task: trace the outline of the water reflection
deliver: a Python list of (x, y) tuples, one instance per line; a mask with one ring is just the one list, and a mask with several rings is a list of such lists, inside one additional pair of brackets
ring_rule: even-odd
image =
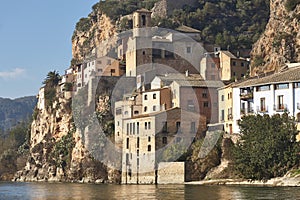
[(83, 184), (51, 183), (0, 183), (0, 200), (4, 199), (41, 200), (50, 200), (54, 199), (65, 200), (79, 200), (110, 199), (114, 200), (125, 199), (139, 199), (146, 200), (150, 199), (161, 200), (181, 200), (185, 199), (216, 200), (222, 199), (223, 200), (272, 199), (299, 199), (300, 195), (300, 190), (295, 187), (258, 187), (236, 186), (208, 186), (186, 185), (105, 185)]

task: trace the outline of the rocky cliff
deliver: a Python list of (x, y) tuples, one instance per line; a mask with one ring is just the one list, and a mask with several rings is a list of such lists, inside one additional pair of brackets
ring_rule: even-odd
[[(61, 92), (61, 87), (57, 86), (53, 103), (49, 106), (43, 106), (38, 104), (46, 102), (48, 100), (39, 99), (35, 118), (31, 125), (30, 148), (30, 154), (23, 170), (17, 172), (13, 180), (16, 181), (57, 181), (80, 182), (95, 182), (99, 183), (106, 182), (118, 182), (118, 172), (109, 169), (98, 160), (93, 157), (85, 145), (83, 133), (75, 126), (73, 113), (72, 110), (72, 101), (74, 100), (72, 97), (71, 92)], [(101, 108), (105, 110), (103, 104), (103, 99), (107, 99), (106, 96), (99, 95), (102, 104)]]
[(72, 40), (72, 44), (73, 64), (82, 61), (84, 57), (88, 56), (91, 52), (95, 47), (99, 47), (98, 50), (99, 50), (98, 54), (103, 54), (104, 56), (109, 45), (105, 44), (104, 47), (104, 41), (108, 40), (113, 37), (116, 33), (116, 27), (114, 22), (106, 15), (100, 10), (95, 8), (92, 13), (91, 12), (87, 18), (81, 18), (79, 22), (77, 23), (76, 28), (73, 34)]
[(299, 1), (295, 0), (271, 0), (270, 3), (270, 18), (265, 30), (265, 31), (260, 38), (254, 45), (252, 51), (252, 63), (251, 61), (252, 69), (252, 75), (258, 74), (263, 72), (267, 72), (277, 70), (284, 66), (285, 63), (300, 62), (300, 8)]

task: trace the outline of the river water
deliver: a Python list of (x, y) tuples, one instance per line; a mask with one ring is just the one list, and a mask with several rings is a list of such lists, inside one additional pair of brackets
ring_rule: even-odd
[(289, 199), (293, 200), (300, 199), (300, 188), (294, 187), (267, 187), (233, 186), (210, 186), (188, 185), (108, 185), (82, 184), (60, 183), (20, 183), (0, 182), (0, 199), (3, 200), (53, 200), (73, 200), (112, 199), (137, 199), (148, 200), (146, 199), (171, 200), (196, 199), (203, 200), (232, 200), (257, 199), (261, 200), (272, 199)]

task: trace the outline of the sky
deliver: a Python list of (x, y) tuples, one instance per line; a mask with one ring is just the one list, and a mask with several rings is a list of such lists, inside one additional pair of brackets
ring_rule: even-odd
[(0, 97), (9, 98), (17, 98), (27, 96), (36, 95), (44, 80), (48, 72), (55, 70), (64, 75), (64, 70), (69, 67), (72, 56), (72, 46), (71, 39), (76, 23), (80, 18), (88, 16), (92, 9), (92, 6), (100, 0), (28, 0), (24, 1), (8, 0), (1, 0), (0, 7)]

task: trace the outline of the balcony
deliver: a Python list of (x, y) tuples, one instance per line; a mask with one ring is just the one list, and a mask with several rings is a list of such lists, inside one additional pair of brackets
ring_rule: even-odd
[(242, 100), (253, 99), (253, 92), (243, 92), (245, 93), (241, 93), (240, 96), (240, 97)]
[(241, 115), (252, 114), (254, 113), (254, 109), (251, 107), (246, 109), (244, 108), (243, 107), (240, 111), (240, 113)]
[(262, 113), (267, 113), (268, 111), (268, 107), (266, 106), (257, 106), (257, 112)]
[(286, 104), (276, 104), (278, 105), (274, 105), (274, 111), (279, 112), (287, 112), (288, 110), (288, 108)]

